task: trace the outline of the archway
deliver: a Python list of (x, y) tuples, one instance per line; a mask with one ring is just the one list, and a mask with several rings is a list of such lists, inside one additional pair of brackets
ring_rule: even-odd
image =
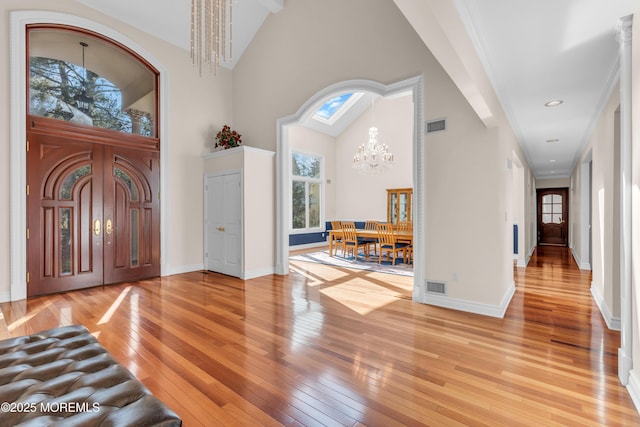
[(288, 202), (290, 198), (288, 182), (289, 170), (288, 156), (290, 149), (287, 128), (300, 122), (315, 112), (315, 108), (319, 103), (327, 98), (349, 91), (371, 92), (381, 96), (388, 96), (403, 92), (412, 92), (414, 107), (413, 151), (412, 155), (413, 163), (414, 210), (413, 214), (414, 228), (414, 284), (413, 299), (419, 301), (423, 298), (418, 284), (424, 282), (424, 263), (420, 258), (424, 253), (424, 163), (423, 140), (424, 119), (423, 108), (423, 76), (418, 76), (388, 85), (369, 80), (351, 80), (337, 83), (322, 90), (314, 95), (301, 106), (295, 114), (277, 120), (276, 189), (277, 198), (276, 217), (276, 274), (288, 274), (289, 270), (288, 247)]

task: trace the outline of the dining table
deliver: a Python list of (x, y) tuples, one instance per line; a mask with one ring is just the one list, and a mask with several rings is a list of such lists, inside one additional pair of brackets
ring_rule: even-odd
[[(393, 232), (398, 241), (406, 242), (413, 245), (413, 235), (412, 231), (405, 231), (397, 230)], [(329, 231), (329, 256), (333, 256), (334, 243), (337, 239), (337, 237), (342, 235), (342, 229), (333, 229)], [(357, 237), (361, 238), (372, 239), (377, 239), (378, 235), (377, 230), (357, 229), (356, 232)]]

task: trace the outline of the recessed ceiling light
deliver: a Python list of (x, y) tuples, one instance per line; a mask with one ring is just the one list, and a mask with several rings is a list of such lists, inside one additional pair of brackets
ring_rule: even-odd
[(553, 139), (548, 139), (545, 141), (551, 143), (555, 142), (559, 142), (559, 139), (555, 138)]
[(553, 169), (552, 171), (551, 169), (550, 174), (555, 174), (556, 173)]
[(550, 107), (557, 106), (563, 103), (565, 101), (561, 100), (553, 100), (543, 104), (547, 107)]
[(549, 160), (550, 163), (554, 163), (557, 161), (554, 159)]

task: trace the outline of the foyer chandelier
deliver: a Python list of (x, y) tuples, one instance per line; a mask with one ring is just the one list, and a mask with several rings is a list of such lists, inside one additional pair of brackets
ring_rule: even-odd
[(88, 47), (88, 43), (83, 42), (78, 43), (82, 46), (82, 66), (83, 70), (82, 85), (80, 89), (73, 98), (75, 102), (78, 109), (86, 114), (90, 111), (93, 100), (87, 93), (86, 83), (87, 77), (87, 71), (85, 65), (85, 48)]
[[(372, 175), (383, 173), (393, 165), (394, 157), (386, 144), (379, 144), (378, 137), (379, 132), (377, 127), (373, 126), (369, 128), (369, 138), (367, 144), (360, 144), (358, 151), (355, 155), (353, 161), (353, 168), (363, 174)], [(372, 123), (375, 123), (374, 116), (374, 104), (372, 95)]]
[(201, 75), (203, 66), (208, 67), (210, 72), (215, 72), (221, 61), (232, 60), (233, 0), (191, 0), (191, 32), (190, 51), (192, 62), (198, 69)]

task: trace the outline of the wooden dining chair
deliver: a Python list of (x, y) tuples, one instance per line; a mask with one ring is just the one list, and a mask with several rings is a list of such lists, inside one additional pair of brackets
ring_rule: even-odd
[[(377, 229), (376, 227), (379, 222), (380, 221), (372, 220), (366, 220), (365, 223), (364, 229), (367, 230), (372, 231), (376, 231)], [(377, 238), (363, 238), (360, 240), (368, 242), (373, 246), (374, 251), (374, 255), (377, 255)]]
[[(408, 240), (400, 238), (398, 238), (397, 241), (403, 243), (407, 243), (405, 255), (405, 263), (409, 264), (413, 264), (413, 239)], [(400, 223), (398, 230), (404, 232), (413, 234), (413, 221), (406, 221)]]
[(402, 252), (402, 259), (404, 260), (407, 255), (407, 250), (408, 244), (404, 242), (398, 242), (395, 234), (393, 225), (389, 223), (379, 223), (377, 227), (379, 246), (380, 253), (379, 254), (379, 264), (381, 263), (384, 251), (387, 253), (387, 259), (391, 253), (392, 265), (394, 265), (399, 253)]
[[(337, 248), (343, 246), (343, 237), (342, 226), (340, 221), (331, 221), (331, 230), (337, 230), (330, 234), (331, 238), (333, 239), (330, 243), (330, 251), (329, 256), (332, 256), (331, 248), (334, 247), (337, 255)], [(343, 254), (344, 256), (344, 248), (342, 248)]]
[(358, 238), (357, 234), (357, 230), (354, 222), (342, 222), (343, 238), (343, 256), (347, 256), (348, 252), (354, 255), (353, 256), (357, 261), (359, 249), (362, 247), (364, 252), (365, 257), (369, 258), (370, 246), (371, 243)]
[(396, 230), (406, 232), (404, 231), (412, 232), (413, 230), (413, 223), (410, 221), (401, 221), (403, 222), (398, 222), (396, 225)]
[[(409, 221), (401, 221), (403, 222), (398, 222), (395, 227), (396, 230), (400, 232), (407, 233), (413, 233), (413, 222)], [(406, 243), (410, 245), (412, 242), (412, 240), (408, 240), (400, 238), (398, 238), (397, 241), (402, 243)]]

